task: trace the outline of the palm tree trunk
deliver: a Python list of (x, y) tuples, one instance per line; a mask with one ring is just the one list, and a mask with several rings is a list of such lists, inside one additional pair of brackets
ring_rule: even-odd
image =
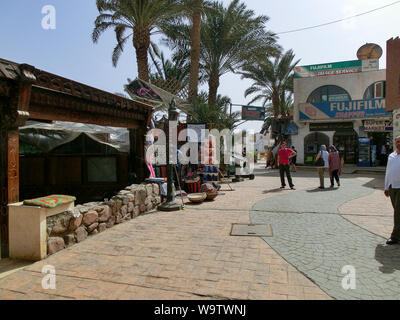
[(201, 13), (196, 13), (192, 15), (191, 40), (191, 63), (190, 70), (189, 93), (189, 102), (193, 101), (193, 98), (196, 98), (198, 94), (199, 65), (200, 53), (200, 45), (201, 23)]
[(139, 79), (141, 79), (145, 81), (149, 81), (148, 53), (148, 51), (150, 44), (150, 32), (149, 28), (138, 26), (134, 28), (133, 43), (136, 50), (136, 55)]
[(219, 76), (217, 73), (213, 73), (210, 75), (209, 84), (209, 95), (208, 104), (211, 106), (216, 104), (217, 96), (217, 92), (220, 84), (219, 80)]
[(278, 117), (280, 113), (280, 103), (279, 99), (276, 94), (273, 94), (272, 97), (272, 102), (274, 113), (274, 117)]

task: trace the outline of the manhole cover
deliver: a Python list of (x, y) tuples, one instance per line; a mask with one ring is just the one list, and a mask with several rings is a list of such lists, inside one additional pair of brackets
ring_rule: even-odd
[(273, 235), (272, 228), (270, 224), (232, 224), (231, 236), (255, 236), (272, 237)]

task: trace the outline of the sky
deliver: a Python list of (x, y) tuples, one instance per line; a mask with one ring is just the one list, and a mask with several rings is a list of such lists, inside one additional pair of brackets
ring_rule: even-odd
[[(91, 37), (95, 19), (98, 13), (94, 0), (0, 0), (0, 58), (22, 63), (26, 63), (47, 71), (112, 93), (123, 92), (123, 86), (129, 78), (133, 79), (137, 77), (136, 57), (133, 46), (127, 46), (119, 61), (118, 66), (114, 68), (111, 61), (112, 51), (116, 44), (115, 35), (111, 30), (103, 34), (97, 44), (93, 44)], [(286, 50), (293, 49), (297, 59), (301, 59), (299, 65), (306, 65), (357, 59), (356, 52), (365, 43), (375, 43), (382, 47), (383, 55), (380, 61), (380, 69), (386, 68), (386, 42), (389, 38), (400, 36), (400, 2), (394, 5), (372, 13), (331, 25), (303, 31), (279, 35), (278, 43)], [(267, 15), (270, 19), (266, 25), (267, 29), (277, 33), (322, 24), (361, 13), (396, 2), (393, 0), (285, 0), (277, 1), (243, 0), (247, 7), (259, 15)], [(244, 98), (244, 91), (252, 85), (250, 80), (241, 80), (239, 75), (227, 74), (221, 78), (221, 83), (218, 93), (229, 96), (234, 104), (247, 104), (252, 98)], [(45, 30), (42, 26), (42, 21), (45, 16), (42, 12), (43, 6), (52, 5), (56, 11), (56, 22), (55, 29)], [(248, 121), (239, 128), (259, 131), (262, 125), (261, 121)], [(229, 4), (231, 0), (221, 0), (225, 5)], [(241, 107), (234, 107), (234, 111), (239, 111)], [(160, 47), (167, 53), (168, 48)]]

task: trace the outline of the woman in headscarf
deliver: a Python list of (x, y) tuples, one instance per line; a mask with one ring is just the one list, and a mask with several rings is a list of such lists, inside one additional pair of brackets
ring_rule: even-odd
[(329, 154), (326, 150), (326, 146), (325, 145), (321, 145), (321, 149), (316, 158), (316, 160), (320, 159), (322, 156), (322, 158), (324, 162), (324, 166), (318, 168), (318, 172), (320, 180), (320, 189), (325, 189), (324, 186), (324, 173), (329, 167), (329, 161), (328, 163)]
[(334, 145), (331, 145), (329, 149), (330, 153), (329, 154), (328, 160), (329, 164), (329, 171), (330, 175), (331, 185), (330, 187), (333, 188), (334, 186), (334, 180), (336, 180), (337, 185), (340, 186), (340, 182), (339, 175), (341, 175), (341, 163), (340, 156), (338, 151)]

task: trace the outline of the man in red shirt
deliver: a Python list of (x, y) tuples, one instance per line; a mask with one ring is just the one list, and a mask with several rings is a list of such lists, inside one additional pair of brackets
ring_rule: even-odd
[(287, 148), (286, 142), (282, 142), (280, 150), (278, 152), (278, 160), (280, 173), (281, 183), (281, 189), (285, 188), (285, 176), (284, 178), (285, 171), (289, 184), (290, 188), (293, 190), (295, 189), (292, 180), (290, 172), (290, 160), (291, 158), (296, 156), (297, 154), (296, 152), (289, 148)]

